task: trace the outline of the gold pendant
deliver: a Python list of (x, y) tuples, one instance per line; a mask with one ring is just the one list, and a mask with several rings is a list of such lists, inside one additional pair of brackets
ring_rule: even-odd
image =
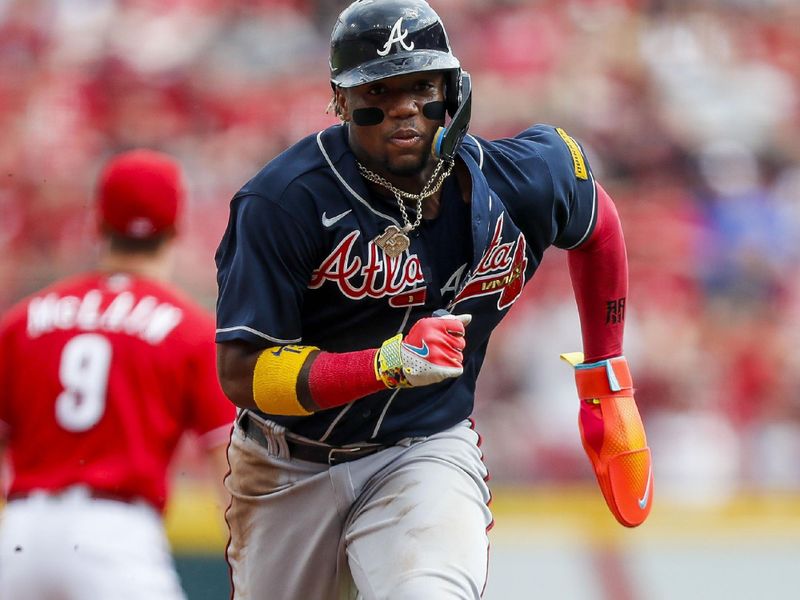
[(402, 254), (410, 245), (410, 241), (407, 235), (400, 229), (394, 225), (389, 225), (382, 234), (376, 237), (373, 241), (379, 247), (389, 256), (394, 258)]

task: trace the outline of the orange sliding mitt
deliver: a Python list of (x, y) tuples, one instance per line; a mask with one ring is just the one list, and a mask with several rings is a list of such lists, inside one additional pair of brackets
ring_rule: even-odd
[(624, 526), (635, 527), (644, 522), (651, 510), (653, 495), (653, 476), (650, 450), (647, 444), (644, 428), (634, 398), (631, 375), (625, 357), (617, 357), (583, 365), (583, 353), (563, 353), (560, 357), (575, 367), (575, 376), (578, 394), (581, 401), (579, 416), (579, 426), (584, 449), (590, 460), (607, 505), (617, 520)]

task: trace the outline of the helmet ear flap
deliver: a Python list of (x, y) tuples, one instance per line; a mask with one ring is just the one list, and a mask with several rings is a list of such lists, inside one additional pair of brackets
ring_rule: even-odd
[(445, 105), (448, 113), (452, 118), (460, 105), (462, 98), (462, 69), (454, 69), (446, 73), (445, 84)]
[(459, 85), (452, 85), (450, 94), (445, 90), (446, 99), (456, 97), (459, 101), (447, 127), (440, 127), (434, 137), (432, 148), (432, 154), (437, 158), (453, 160), (467, 132), (471, 116), (471, 78), (468, 73), (459, 69), (457, 74)]

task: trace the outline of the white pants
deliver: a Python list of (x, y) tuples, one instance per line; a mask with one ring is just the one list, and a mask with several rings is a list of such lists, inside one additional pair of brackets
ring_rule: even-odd
[(111, 500), (93, 499), (85, 488), (76, 487), (55, 495), (35, 493), (26, 498), (10, 502), (4, 509), (0, 526), (0, 599), (48, 600), (185, 600), (173, 562), (159, 512), (144, 503), (130, 504)]
[(488, 552), (487, 530), (492, 520), (488, 507), (489, 491), (484, 480), (486, 473), (476, 434), (466, 423), (421, 440), (410, 440), (369, 456), (332, 467), (290, 458), (280, 439), (282, 428), (271, 427), (270, 436), (275, 442), (272, 453), (235, 428), (229, 451), (231, 473), (225, 481), (234, 498), (226, 516), (232, 534), (228, 552), (236, 600), (337, 600), (361, 595), (365, 600), (477, 600), (486, 583)]

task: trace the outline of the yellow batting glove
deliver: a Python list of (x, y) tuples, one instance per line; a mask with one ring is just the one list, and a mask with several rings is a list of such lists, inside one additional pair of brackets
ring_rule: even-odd
[(560, 356), (575, 368), (576, 385), (581, 404), (579, 416), (579, 426), (584, 449), (590, 460), (607, 505), (617, 520), (624, 526), (633, 527), (640, 525), (650, 513), (653, 497), (653, 477), (651, 455), (641, 418), (634, 398), (631, 375), (625, 357), (617, 357), (584, 365), (582, 353), (568, 353)]

